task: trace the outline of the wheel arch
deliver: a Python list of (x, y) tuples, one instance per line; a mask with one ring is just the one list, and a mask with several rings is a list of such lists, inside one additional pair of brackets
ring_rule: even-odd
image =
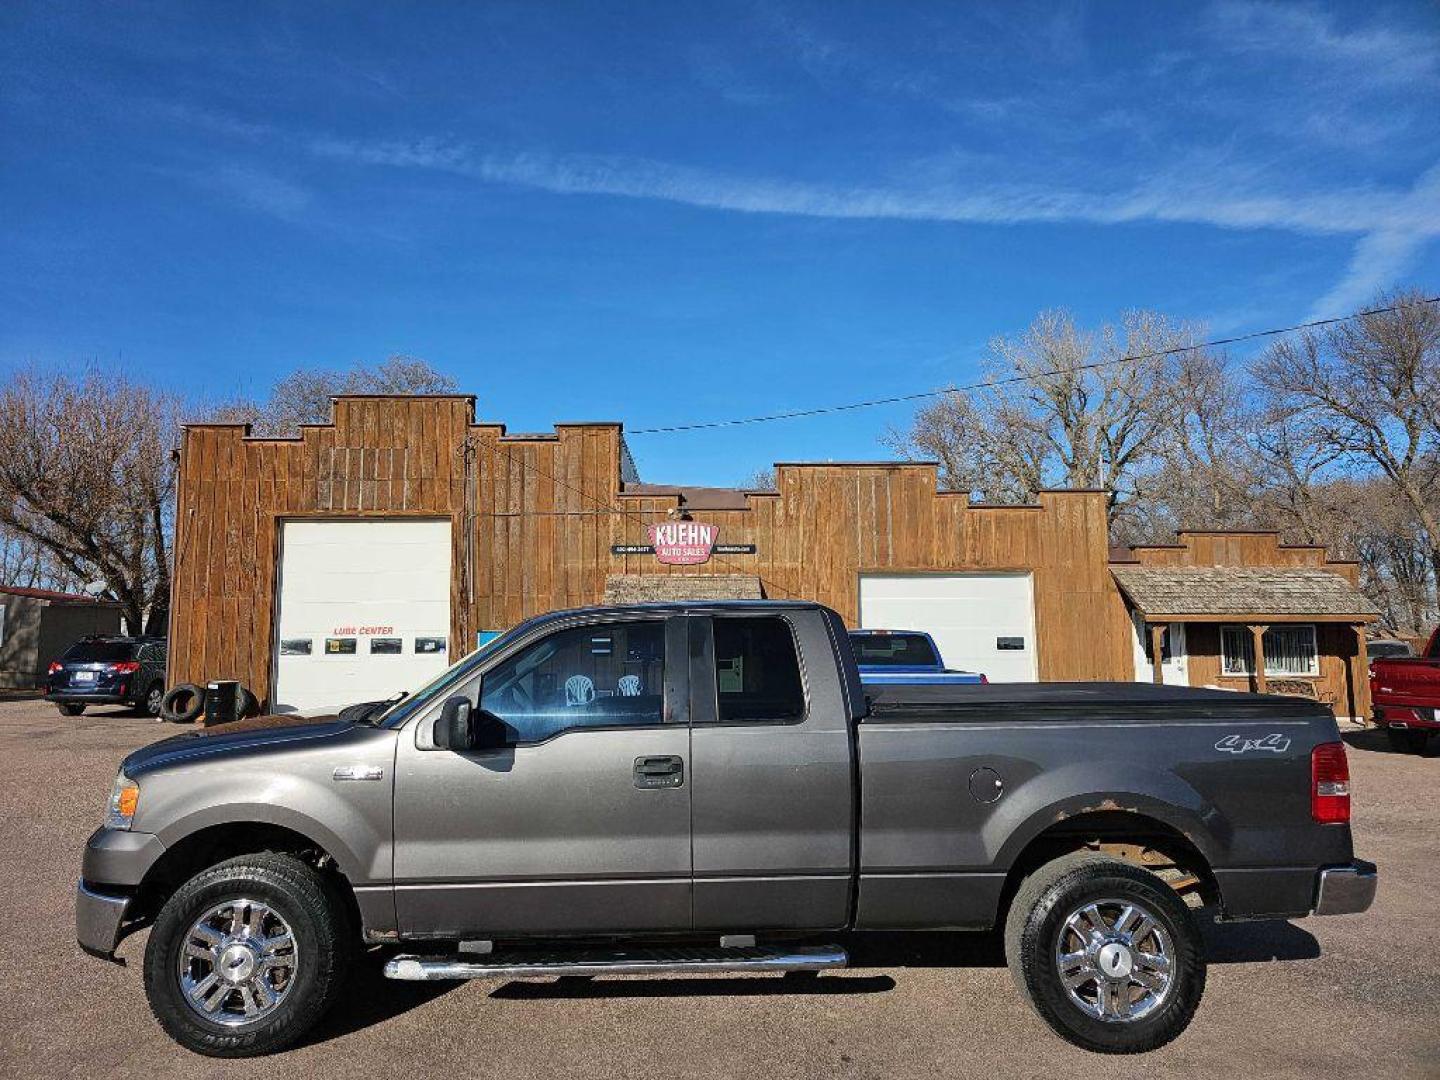
[(997, 921), (1003, 924), (1012, 901), (1025, 879), (1039, 868), (1059, 858), (1088, 851), (1110, 856), (1156, 874), (1177, 890), (1183, 900), (1193, 892), (1204, 906), (1218, 903), (1220, 894), (1209, 856), (1196, 839), (1163, 814), (1135, 808), (1124, 808), (1103, 800), (1099, 806), (1071, 814), (1062, 813), (1028, 837), (1012, 855), (1000, 901)]
[(352, 880), (327, 847), (306, 834), (288, 826), (266, 821), (237, 821), (216, 823), (196, 829), (167, 846), (162, 854), (148, 870), (136, 889), (131, 918), (138, 923), (148, 923), (176, 890), (197, 873), (234, 857), (264, 853), (291, 854), (316, 869), (334, 888), (354, 926), (362, 926), (361, 912)]

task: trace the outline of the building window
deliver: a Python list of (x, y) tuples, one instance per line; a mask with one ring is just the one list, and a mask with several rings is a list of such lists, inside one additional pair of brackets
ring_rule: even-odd
[[(1266, 661), (1265, 672), (1266, 677), (1318, 676), (1319, 672), (1315, 625), (1307, 624), (1270, 627), (1263, 636), (1263, 647)], [(1254, 674), (1253, 637), (1248, 626), (1221, 626), (1221, 642), (1222, 674), (1226, 676), (1248, 676)]]

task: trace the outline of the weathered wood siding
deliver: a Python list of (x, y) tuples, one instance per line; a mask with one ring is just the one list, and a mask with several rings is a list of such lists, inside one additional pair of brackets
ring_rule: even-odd
[(1130, 678), (1132, 667), (1128, 621), (1108, 567), (1105, 497), (1098, 492), (1045, 492), (1034, 507), (972, 507), (964, 496), (938, 492), (935, 467), (921, 464), (780, 465), (777, 493), (750, 496), (747, 510), (697, 511), (695, 517), (719, 526), (721, 543), (756, 544), (755, 555), (720, 555), (697, 567), (665, 567), (650, 556), (611, 556), (611, 544), (645, 544), (645, 528), (678, 507), (676, 497), (620, 492), (621, 429), (617, 424), (562, 424), (545, 436), (507, 435), (502, 425), (474, 423), (472, 399), (345, 397), (335, 401), (333, 424), (306, 427), (297, 440), (253, 439), (235, 424), (187, 427), (181, 449), (170, 659), (170, 682), (236, 677), (265, 697), (269, 691), (281, 521), (309, 517), (448, 517), (454, 527), (451, 655), (466, 651), (478, 630), (501, 630), (535, 613), (599, 602), (610, 573), (742, 573), (759, 575), (768, 597), (818, 599), (856, 623), (860, 573), (1017, 570), (1033, 572), (1039, 676), (1045, 679)]

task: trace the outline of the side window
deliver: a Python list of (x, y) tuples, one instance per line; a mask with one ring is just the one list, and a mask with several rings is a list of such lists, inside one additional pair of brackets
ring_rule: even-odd
[(503, 720), (509, 730), (509, 743), (533, 743), (574, 728), (659, 725), (664, 722), (664, 622), (658, 619), (635, 622), (594, 624), (557, 632), (533, 644), (484, 675), (480, 706)]
[(719, 722), (798, 722), (805, 716), (805, 697), (794, 637), (789, 625), (784, 619), (776, 617), (716, 617), (713, 621), (714, 649), (716, 664), (717, 715)]

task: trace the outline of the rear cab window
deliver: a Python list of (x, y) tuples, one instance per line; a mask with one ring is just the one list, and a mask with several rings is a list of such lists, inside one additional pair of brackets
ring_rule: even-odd
[(718, 616), (712, 620), (715, 663), (716, 719), (721, 723), (799, 723), (806, 716), (806, 698), (795, 638), (789, 623), (781, 617), (742, 617)]
[(897, 666), (938, 666), (940, 661), (935, 649), (928, 638), (921, 634), (878, 634), (852, 635), (850, 640), (857, 664), (874, 667)]

